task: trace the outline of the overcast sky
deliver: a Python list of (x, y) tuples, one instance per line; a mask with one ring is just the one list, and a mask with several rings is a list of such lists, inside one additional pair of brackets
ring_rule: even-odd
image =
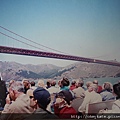
[[(4, 27), (35, 42), (53, 49), (69, 54), (83, 57), (100, 59), (101, 60), (113, 60), (115, 59), (120, 62), (120, 0), (0, 0), (0, 26)], [(25, 64), (52, 64), (60, 66), (65, 66), (74, 63), (73, 61), (60, 60), (45, 58), (41, 58), (24, 56), (14, 55), (0, 54), (0, 60), (5, 61), (13, 61)], [(28, 49), (36, 49), (18, 42), (6, 37), (0, 34), (0, 45), (16, 47), (20, 47)], [(0, 32), (4, 33), (17, 39), (32, 45), (36, 45), (25, 40), (6, 31), (0, 28)], [(36, 46), (48, 52), (57, 52), (45, 48), (41, 46)]]

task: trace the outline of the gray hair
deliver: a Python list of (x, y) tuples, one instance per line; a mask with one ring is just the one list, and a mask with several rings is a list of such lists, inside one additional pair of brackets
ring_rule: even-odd
[(97, 85), (92, 83), (91, 85), (90, 83), (90, 87), (92, 87), (95, 92), (97, 92), (98, 86)]
[(12, 83), (10, 87), (10, 89), (20, 92), (24, 92), (24, 87), (22, 83), (18, 81), (16, 81)]
[(87, 88), (92, 84), (94, 84), (90, 81), (87, 81), (86, 84)]
[(41, 87), (45, 87), (44, 81), (43, 80), (39, 80), (38, 82), (38, 86)]

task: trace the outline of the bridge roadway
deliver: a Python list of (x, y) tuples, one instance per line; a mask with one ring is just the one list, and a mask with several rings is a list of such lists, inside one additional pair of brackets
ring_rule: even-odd
[(95, 63), (109, 65), (116, 66), (120, 67), (120, 63), (116, 62), (105, 61), (96, 59), (86, 58), (77, 56), (67, 55), (54, 53), (48, 52), (46, 52), (31, 50), (19, 48), (16, 48), (4, 46), (0, 46), (0, 53), (12, 54), (23, 55), (31, 56), (42, 57), (52, 58), (59, 59), (69, 60), (78, 61), (86, 62), (91, 63)]

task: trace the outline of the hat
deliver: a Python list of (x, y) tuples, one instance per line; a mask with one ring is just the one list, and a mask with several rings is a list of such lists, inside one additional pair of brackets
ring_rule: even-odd
[(68, 90), (63, 90), (58, 93), (58, 97), (60, 97), (64, 99), (68, 104), (69, 105), (70, 105), (70, 101), (74, 100), (73, 99), (73, 97), (70, 91)]
[(50, 97), (50, 93), (45, 89), (41, 87), (38, 87), (38, 88), (34, 90), (33, 95), (34, 95), (34, 99), (36, 99), (41, 108), (46, 109), (47, 105), (49, 104), (51, 100)]

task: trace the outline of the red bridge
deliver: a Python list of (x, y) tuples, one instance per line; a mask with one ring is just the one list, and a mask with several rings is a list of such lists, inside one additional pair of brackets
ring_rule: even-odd
[(49, 52), (45, 52), (32, 50), (24, 49), (9, 47), (4, 46), (0, 46), (0, 53), (14, 54), (21, 55), (33, 56), (40, 57), (45, 57), (50, 58), (61, 59), (68, 60), (79, 61), (91, 63), (105, 64), (106, 65), (119, 66), (120, 68), (120, 63), (118, 62), (114, 62), (106, 61), (95, 59), (87, 58), (76, 56), (68, 55), (60, 54)]

